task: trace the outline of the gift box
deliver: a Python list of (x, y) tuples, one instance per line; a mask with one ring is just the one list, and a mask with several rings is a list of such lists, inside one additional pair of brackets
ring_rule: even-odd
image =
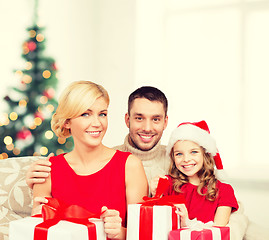
[(130, 204), (128, 206), (127, 229), (127, 240), (158, 240), (167, 239), (169, 232), (173, 229), (178, 229), (180, 226), (179, 218), (175, 212), (176, 208), (169, 206), (142, 206), (142, 204)]
[(58, 239), (71, 240), (79, 239), (82, 240), (106, 240), (106, 235), (104, 231), (104, 222), (99, 218), (101, 213), (98, 214), (92, 213), (77, 205), (69, 205), (55, 198), (47, 198), (48, 202), (42, 206), (42, 214), (32, 217), (28, 217), (10, 222), (9, 231), (9, 236), (10, 240), (60, 240)]
[(174, 230), (170, 231), (168, 239), (171, 240), (230, 240), (230, 228), (228, 227), (209, 227), (207, 228), (198, 230), (194, 230), (186, 228), (182, 228), (177, 230)]
[[(58, 239), (67, 240), (89, 240), (88, 232), (88, 228), (84, 225), (62, 220), (57, 223), (57, 224), (52, 226), (48, 229), (47, 240), (60, 240)], [(9, 227), (9, 240), (34, 240), (34, 235), (35, 227), (39, 224), (43, 222), (43, 218), (35, 217), (27, 217), (22, 219), (11, 221)], [(100, 219), (90, 219), (90, 222), (94, 223), (96, 230), (96, 238), (93, 240), (106, 240), (106, 235), (104, 231), (103, 221)]]
[(185, 198), (181, 195), (175, 196), (170, 196), (162, 197), (162, 193), (168, 185), (167, 179), (160, 179), (156, 192), (155, 196), (151, 198), (147, 197), (144, 197), (144, 202), (137, 204), (128, 204), (127, 229), (127, 240), (161, 240), (168, 239), (168, 235), (170, 231), (176, 229), (180, 228), (180, 217), (176, 213), (176, 208), (173, 204), (181, 204), (185, 202)]

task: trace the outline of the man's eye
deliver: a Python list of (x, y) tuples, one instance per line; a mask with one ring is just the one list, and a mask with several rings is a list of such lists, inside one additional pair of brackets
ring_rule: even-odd
[(142, 119), (141, 117), (136, 117), (135, 119), (139, 121), (143, 120)]
[(161, 120), (158, 118), (154, 118), (153, 121), (155, 122), (159, 122)]

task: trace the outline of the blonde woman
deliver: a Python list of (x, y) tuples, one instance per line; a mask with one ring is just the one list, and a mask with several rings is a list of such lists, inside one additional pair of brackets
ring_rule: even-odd
[(60, 199), (69, 204), (74, 204), (79, 205), (92, 212), (105, 212), (100, 216), (104, 221), (105, 231), (110, 239), (126, 239), (126, 226), (127, 204), (141, 202), (143, 196), (147, 195), (147, 182), (144, 170), (141, 161), (136, 157), (129, 153), (118, 151), (103, 145), (102, 140), (106, 132), (108, 125), (108, 115), (109, 96), (106, 90), (101, 86), (89, 81), (77, 81), (69, 85), (64, 91), (60, 97), (58, 107), (52, 118), (51, 125), (53, 131), (59, 137), (73, 137), (74, 143), (74, 149), (70, 152), (50, 157), (51, 167), (51, 173), (44, 183), (34, 184), (33, 191), (34, 202), (32, 214), (40, 213), (42, 204), (46, 203), (45, 197), (54, 197)]

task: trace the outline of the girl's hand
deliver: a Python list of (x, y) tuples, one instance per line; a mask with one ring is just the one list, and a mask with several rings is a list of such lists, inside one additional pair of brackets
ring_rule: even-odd
[(188, 211), (185, 205), (186, 204), (175, 204), (175, 205), (177, 208), (176, 212), (180, 217), (180, 225), (181, 229), (183, 227), (187, 227), (187, 224), (189, 220), (188, 213)]
[(33, 208), (32, 211), (31, 215), (33, 216), (34, 215), (43, 213), (42, 212), (42, 206), (46, 203), (48, 203), (48, 200), (44, 197), (35, 197), (34, 200), (34, 205), (35, 205), (37, 206)]
[(125, 239), (126, 237), (126, 229), (122, 227), (122, 220), (120, 216), (119, 217), (119, 212), (116, 210), (108, 209), (108, 208), (104, 206), (101, 210), (104, 213), (101, 215), (101, 219), (103, 219), (104, 223), (104, 228), (108, 238), (113, 239)]
[(163, 175), (160, 175), (154, 178), (150, 181), (150, 190), (151, 196), (155, 196), (156, 195), (156, 191), (158, 184), (160, 178), (167, 178), (167, 177)]

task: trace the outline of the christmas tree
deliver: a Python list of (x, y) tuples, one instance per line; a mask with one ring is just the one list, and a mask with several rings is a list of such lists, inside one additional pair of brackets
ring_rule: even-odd
[(0, 114), (0, 159), (17, 156), (23, 156), (38, 155), (45, 156), (49, 153), (59, 154), (73, 148), (73, 143), (72, 139), (59, 138), (51, 131), (50, 123), (52, 115), (57, 106), (57, 102), (55, 99), (55, 92), (58, 81), (57, 76), (57, 68), (54, 59), (46, 56), (43, 53), (45, 49), (45, 37), (43, 33), (44, 28), (38, 26), (36, 19), (37, 19), (35, 10), (34, 24), (27, 29), (30, 37), (22, 44), (22, 57), (25, 61), (25, 68), (20, 70), (15, 71), (15, 75), (19, 81), (17, 87), (13, 87), (9, 93), (4, 99), (8, 106), (8, 113), (4, 113)]

